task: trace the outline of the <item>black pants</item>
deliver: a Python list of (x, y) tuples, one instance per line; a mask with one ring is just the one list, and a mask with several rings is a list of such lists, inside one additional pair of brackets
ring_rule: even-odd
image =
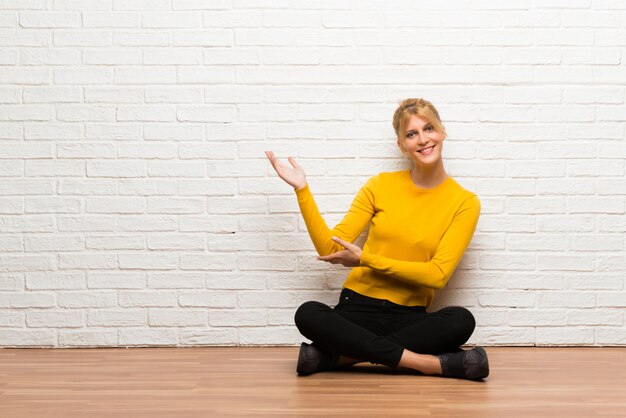
[(396, 368), (405, 349), (422, 354), (436, 354), (455, 351), (469, 339), (475, 328), (475, 319), (470, 311), (462, 307), (447, 307), (429, 314), (424, 306), (410, 307), (396, 304), (386, 300), (368, 297), (345, 288), (341, 292), (339, 303), (333, 308), (320, 302), (310, 301), (304, 303), (296, 310), (295, 323), (300, 332), (316, 346), (324, 350), (360, 360)]

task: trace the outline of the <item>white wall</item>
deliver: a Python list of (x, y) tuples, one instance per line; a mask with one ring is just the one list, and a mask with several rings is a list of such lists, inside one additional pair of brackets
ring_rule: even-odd
[(313, 298), (334, 305), (348, 270), (317, 262), (291, 189), (275, 176), (262, 152), (271, 148), (282, 158), (293, 154), (305, 169), (321, 210), (332, 225), (342, 216), (360, 185), (372, 174), (406, 167), (395, 147), (390, 119), (399, 99), (422, 96), (437, 105), (449, 133), (444, 154), (447, 172), (481, 197), (483, 212), (473, 241), (450, 284), (432, 306), (465, 305), (477, 316), (478, 328), (469, 343), (534, 345), (626, 345), (625, 160), (626, 3), (617, 0), (392, 2), (381, 1), (227, 0), (0, 0), (0, 346), (90, 346), (296, 344), (303, 340), (292, 322), (298, 304)]

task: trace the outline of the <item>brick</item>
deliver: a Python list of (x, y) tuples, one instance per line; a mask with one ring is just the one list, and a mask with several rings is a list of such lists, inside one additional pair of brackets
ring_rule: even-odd
[(56, 10), (64, 10), (87, 11), (85, 10), (94, 11), (103, 11), (110, 10), (112, 2), (109, 0), (54, 0), (53, 8)]
[(10, 255), (0, 256), (0, 272), (40, 271), (53, 270), (61, 266), (53, 255), (45, 255), (16, 255), (14, 256)]
[(284, 292), (279, 293), (266, 291), (248, 291), (239, 293), (237, 299), (238, 307), (243, 308), (275, 307), (296, 306), (296, 294)]
[(59, 330), (59, 346), (72, 347), (104, 347), (117, 346), (118, 340), (118, 334), (117, 330), (111, 330), (104, 328), (88, 328), (90, 329), (70, 330)]
[(26, 213), (79, 213), (81, 204), (79, 199), (69, 198), (63, 198), (47, 197), (45, 198), (29, 198), (25, 199), (26, 205), (24, 211)]
[(552, 326), (565, 326), (567, 323), (566, 313), (556, 310), (537, 310), (515, 309), (507, 313), (507, 323), (512, 326), (535, 326), (539, 327)]
[(142, 289), (146, 287), (146, 280), (145, 273), (141, 272), (101, 271), (90, 271), (87, 275), (87, 287), (90, 289)]
[(227, 197), (211, 196), (208, 199), (208, 206), (207, 210), (209, 214), (263, 214), (267, 212), (267, 200), (263, 197), (244, 197), (232, 196)]
[[(140, 139), (142, 130), (140, 124), (100, 123), (85, 123), (84, 135), (87, 139), (94, 140), (136, 140)], [(121, 158), (128, 157), (121, 152), (117, 155)], [(122, 148), (127, 144), (121, 144)], [(128, 144), (128, 146), (132, 146), (132, 144)]]
[(64, 269), (78, 269), (83, 268), (94, 269), (98, 268), (103, 269), (108, 269), (117, 267), (117, 262), (115, 254), (99, 253), (83, 253), (79, 254), (59, 254), (59, 268)]
[(112, 45), (112, 34), (106, 31), (94, 30), (66, 31), (60, 30), (54, 32), (54, 45), (59, 46), (95, 47), (103, 47)]
[[(0, 275), (0, 290), (5, 291), (20, 291), (24, 289), (24, 278), (22, 273), (4, 273)], [(8, 241), (4, 238), (0, 238), (3, 243), (4, 248), (10, 249), (5, 243)], [(20, 247), (21, 250), (21, 244)]]
[(0, 310), (0, 327), (11, 328), (24, 328), (25, 324), (25, 312), (19, 312), (7, 310)]
[(234, 310), (223, 310), (213, 309), (209, 314), (209, 325), (213, 327), (219, 327), (230, 326), (234, 327), (257, 326), (262, 327), (268, 325), (268, 312), (264, 309), (248, 309), (244, 310), (240, 309)]
[(158, 124), (148, 123), (143, 125), (144, 139), (152, 141), (170, 141), (174, 140), (179, 141), (202, 141), (205, 136), (205, 131), (203, 126), (198, 124), (186, 124), (180, 123), (174, 124), (162, 123)]
[(155, 32), (151, 31), (149, 32), (144, 32), (140, 33), (134, 32), (120, 32), (114, 34), (114, 45), (121, 46), (169, 46), (171, 42), (171, 34), (168, 32)]
[(198, 195), (198, 194), (210, 196), (233, 196), (236, 194), (237, 184), (233, 179), (208, 179), (204, 180), (183, 180), (179, 181), (178, 193), (181, 195)]
[(4, 330), (0, 329), (0, 341), (2, 341), (3, 347), (9, 348), (10, 347), (52, 347), (56, 345), (57, 341), (57, 330), (34, 330), (12, 329), (8, 329)]
[(626, 334), (623, 330), (623, 328), (611, 327), (612, 328), (607, 327), (607, 328), (594, 328), (595, 340), (595, 344), (606, 345), (622, 345), (626, 344)]
[(149, 236), (147, 239), (147, 248), (150, 250), (203, 250), (206, 246), (206, 239), (202, 236), (195, 234), (182, 234), (178, 233), (173, 235), (161, 234), (157, 236)]
[(481, 269), (489, 270), (493, 269), (502, 270), (534, 270), (535, 258), (533, 254), (517, 253), (510, 253), (505, 253), (490, 254), (488, 253), (479, 255)]
[(46, 12), (38, 11), (36, 12), (20, 11), (19, 26), (26, 28), (78, 28), (80, 24), (80, 17), (79, 13), (71, 12)]
[(179, 267), (179, 259), (178, 254), (166, 252), (156, 252), (152, 251), (148, 253), (142, 252), (130, 253), (119, 253), (118, 256), (119, 268), (124, 269), (156, 270), (169, 269), (175, 269)]
[(178, 345), (179, 341), (178, 333), (177, 329), (158, 328), (154, 329), (143, 329), (129, 328), (119, 330), (119, 344), (126, 346), (171, 346)]
[(178, 219), (174, 216), (156, 215), (142, 215), (134, 216), (130, 215), (119, 219), (118, 223), (119, 227), (119, 230), (126, 231), (143, 231), (147, 232), (168, 231), (173, 231), (177, 230)]
[(512, 291), (503, 290), (501, 291), (493, 290), (491, 291), (485, 291), (478, 295), (478, 300), (481, 306), (509, 307), (513, 308), (534, 307), (537, 299), (536, 295), (532, 293), (523, 293)]
[(198, 49), (184, 48), (176, 47), (178, 48), (173, 48), (143, 49), (143, 65), (198, 65), (202, 63), (202, 51)]
[(623, 325), (623, 315), (620, 311), (606, 309), (608, 310), (596, 310), (592, 312), (589, 312), (585, 310), (573, 310), (569, 311), (567, 316), (568, 318), (567, 324), (577, 326), (577, 325), (598, 326), (619, 326)]
[(241, 345), (260, 344), (271, 345), (275, 345), (286, 341), (291, 344), (295, 344), (296, 341), (300, 341), (301, 339), (300, 333), (293, 327), (269, 327), (272, 331), (267, 333), (267, 330), (259, 327), (249, 328), (242, 327), (238, 329), (239, 333), (239, 341)]
[(122, 177), (126, 178), (131, 177), (145, 177), (147, 174), (146, 162), (142, 161), (88, 161), (86, 166), (87, 170), (87, 177)]
[(134, 10), (138, 11), (151, 10), (171, 10), (171, 0), (135, 0), (131, 1), (119, 0), (113, 0), (113, 10)]
[(82, 13), (83, 27), (88, 28), (139, 28), (139, 15), (135, 13), (103, 12), (92, 13), (87, 12)]
[(224, 122), (222, 123), (230, 122), (235, 120), (235, 111), (234, 107), (228, 106), (188, 106), (180, 105), (176, 113), (176, 116), (179, 121), (206, 122)]
[(196, 272), (168, 272), (164, 273), (154, 272), (150, 272), (148, 275), (148, 287), (154, 289), (200, 289), (204, 288), (204, 274)]
[[(119, 181), (119, 195), (129, 195), (134, 196), (139, 195), (143, 196), (168, 195), (175, 195), (177, 187), (175, 180), (155, 179), (124, 179)], [(125, 152), (134, 157), (139, 157), (140, 152), (133, 152), (131, 149)], [(124, 219), (119, 222), (123, 223)], [(158, 228), (155, 224), (154, 228)]]
[(557, 253), (548, 254), (545, 253), (537, 255), (537, 270), (554, 270), (591, 271), (594, 269), (595, 261), (595, 257), (592, 255), (584, 255)]
[(152, 327), (164, 326), (169, 327), (179, 327), (202, 326), (207, 324), (207, 310), (191, 310), (169, 309), (149, 309), (149, 325)]
[(543, 292), (538, 295), (538, 307), (555, 308), (591, 308), (595, 307), (595, 296), (587, 292), (565, 291), (556, 291), (552, 292)]
[(162, 121), (174, 121), (176, 117), (176, 111), (173, 107), (167, 106), (121, 106), (116, 108), (116, 115), (117, 121)]
[(153, 177), (183, 177), (187, 178), (200, 177), (204, 177), (206, 170), (205, 163), (198, 161), (193, 161), (175, 162), (165, 161), (161, 162), (157, 161), (150, 161), (148, 164), (148, 176)]
[(83, 50), (82, 58), (84, 64), (97, 65), (137, 65), (141, 63), (141, 56), (139, 51), (135, 51), (122, 49), (107, 49), (105, 50)]
[(589, 328), (581, 327), (542, 327), (536, 329), (536, 340), (538, 346), (547, 345), (554, 345), (565, 346), (569, 345), (576, 346), (593, 344), (594, 340), (594, 330)]
[(212, 10), (229, 9), (233, 6), (230, 0), (214, 0), (210, 2), (206, 2), (202, 0), (172, 0), (172, 6), (173, 10)]
[(225, 217), (221, 215), (207, 215), (209, 216), (195, 217), (191, 216), (181, 217), (180, 222), (180, 231), (198, 231), (220, 233), (234, 233), (237, 229), (237, 220), (233, 217)]
[(146, 103), (202, 103), (204, 98), (203, 89), (199, 87), (183, 87), (179, 86), (173, 87), (167, 87), (157, 86), (155, 87), (149, 86), (145, 88), (145, 99)]
[(80, 251), (85, 249), (85, 243), (83, 238), (75, 235), (57, 234), (52, 236), (48, 234), (40, 235), (30, 234), (24, 238), (24, 248), (28, 251)]
[(43, 49), (39, 48), (27, 49), (23, 48), (21, 51), (20, 63), (23, 65), (35, 65), (58, 66), (81, 65), (81, 53), (79, 49), (67, 48)]
[(205, 272), (205, 285), (207, 289), (228, 290), (260, 290), (265, 289), (265, 277), (273, 273), (268, 273), (262, 274), (254, 272), (245, 273), (237, 272)]
[[(231, 30), (217, 29), (206, 29), (208, 30), (196, 31), (176, 31), (173, 35), (173, 45), (177, 47), (187, 47), (191, 46), (196, 47), (231, 47), (233, 44), (233, 33)], [(211, 53), (211, 51), (204, 51), (204, 57)]]
[(232, 308), (236, 307), (237, 297), (233, 292), (195, 291), (181, 291), (179, 295), (179, 300), (180, 306), (189, 307), (226, 308)]
[(79, 69), (54, 69), (54, 83), (62, 85), (66, 84), (69, 85), (77, 85), (88, 84), (92, 85), (97, 84), (113, 84), (113, 70), (106, 68), (81, 68)]
[[(24, 123), (24, 139), (51, 140), (57, 141), (60, 140), (76, 140), (81, 139), (82, 135), (81, 127), (78, 125), (67, 123), (62, 124), (42, 123)], [(46, 162), (49, 166), (53, 166), (54, 162)], [(70, 163), (76, 167), (77, 163)], [(31, 162), (31, 167), (34, 162)]]
[(204, 345), (213, 346), (233, 346), (238, 344), (238, 330), (235, 328), (217, 328), (213, 329), (206, 329), (184, 330), (180, 332), (181, 345), (200, 346)]
[(145, 246), (144, 242), (145, 240), (143, 236), (91, 236), (86, 239), (85, 248), (89, 249), (98, 250), (122, 249), (129, 250), (139, 250), (144, 248)]
[(48, 328), (79, 328), (84, 326), (86, 315), (83, 311), (73, 310), (65, 310), (61, 311), (50, 310), (27, 312), (26, 317), (26, 323), (28, 327), (36, 328), (40, 328), (44, 327)]
[(626, 307), (626, 294), (622, 291), (620, 292), (599, 292), (596, 297), (597, 299), (597, 305), (600, 307), (608, 307), (621, 308)]
[[(0, 103), (7, 104), (15, 104), (20, 103), (21, 91), (17, 88), (12, 88), (0, 87)], [(4, 137), (0, 135), (0, 139), (4, 139)], [(6, 137), (10, 139), (10, 136)], [(6, 129), (8, 127), (8, 126), (4, 128)], [(23, 89), (26, 90), (27, 88)]]
[(58, 227), (59, 231), (68, 231), (72, 232), (79, 231), (113, 231), (115, 227), (115, 219), (111, 217), (101, 216), (62, 216), (58, 218)]
[(183, 29), (190, 28), (197, 28), (202, 26), (202, 15), (191, 12), (170, 12), (165, 13), (153, 12), (143, 12), (141, 16), (141, 23), (143, 28), (166, 28), (170, 29), (179, 28)]
[(144, 309), (124, 309), (122, 310), (90, 310), (88, 314), (88, 322), (89, 326), (116, 327), (147, 326), (147, 311)]
[[(204, 56), (203, 63), (206, 65), (212, 65), (219, 64), (224, 65), (229, 64), (233, 65), (238, 64), (258, 64), (261, 62), (260, 51), (257, 49), (252, 47), (250, 48), (211, 48), (204, 51)], [(201, 44), (214, 44), (211, 39), (204, 39), (204, 35), (196, 37), (190, 37), (177, 40), (178, 43), (188, 43), (193, 44), (197, 43)], [(220, 42), (226, 46), (230, 46), (232, 42), (229, 37), (225, 39), (224, 35), (219, 35), (223, 37)]]
[(177, 306), (177, 302), (178, 296), (176, 291), (152, 290), (121, 290), (119, 293), (119, 305), (123, 307), (172, 307)]
[(80, 180), (73, 180), (65, 179), (59, 181), (58, 191), (59, 195), (67, 194), (86, 195), (112, 195), (117, 193), (117, 185), (114, 181), (106, 180), (92, 180), (88, 181)]
[(593, 290), (608, 289), (615, 290), (621, 288), (623, 281), (619, 273), (608, 273), (602, 272), (594, 273), (596, 272), (584, 273), (572, 273), (568, 272), (566, 276), (566, 282), (565, 289), (580, 290)]
[[(25, 205), (23, 200), (19, 198), (0, 198), (0, 213), (5, 214), (20, 214), (24, 212)], [(21, 248), (21, 244), (14, 244), (16, 250)], [(6, 237), (3, 239), (7, 240), (16, 239), (16, 237), (10, 238)], [(6, 174), (10, 174), (8, 170)], [(3, 248), (8, 249), (8, 246)], [(3, 241), (8, 242), (9, 241)]]
[(57, 156), (60, 158), (81, 158), (85, 159), (102, 158), (112, 158), (115, 154), (115, 147), (111, 144), (104, 144), (83, 142), (79, 144), (57, 144)]
[(205, 204), (204, 199), (193, 198), (165, 197), (161, 198), (155, 197), (148, 197), (148, 205), (147, 212), (150, 214), (196, 214), (204, 212)]
[(220, 271), (233, 271), (236, 267), (236, 258), (235, 254), (213, 252), (215, 253), (185, 254), (180, 255), (180, 267), (184, 270), (197, 270)]
[[(176, 81), (176, 70), (172, 67), (165, 67), (161, 68), (157, 67), (138, 67), (119, 67), (115, 68), (114, 79), (114, 84), (129, 85), (158, 84), (174, 84)], [(113, 84), (112, 82), (107, 84)]]
[(55, 306), (55, 295), (51, 292), (29, 292), (25, 293), (19, 292), (21, 293), (0, 293), (0, 308), (51, 308)]

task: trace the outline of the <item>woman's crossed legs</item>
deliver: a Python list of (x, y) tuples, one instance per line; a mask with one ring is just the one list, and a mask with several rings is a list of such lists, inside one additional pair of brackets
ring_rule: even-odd
[(299, 307), (295, 316), (296, 325), (303, 335), (313, 341), (314, 345), (328, 352), (340, 355), (339, 365), (353, 364), (365, 361), (377, 364), (383, 364), (392, 368), (405, 367), (417, 370), (426, 374), (441, 374), (441, 367), (435, 354), (460, 351), (459, 346), (465, 343), (474, 331), (475, 321), (471, 312), (462, 307), (448, 307), (429, 314), (423, 307), (404, 307), (377, 299), (368, 298), (357, 294), (357, 300), (341, 301), (334, 309), (323, 303), (312, 301), (306, 302)]

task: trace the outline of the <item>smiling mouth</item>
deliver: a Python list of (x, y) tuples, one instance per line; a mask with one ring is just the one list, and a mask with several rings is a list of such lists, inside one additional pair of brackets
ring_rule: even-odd
[(422, 149), (418, 151), (417, 152), (421, 154), (430, 154), (433, 150), (435, 146), (436, 145), (434, 145)]

